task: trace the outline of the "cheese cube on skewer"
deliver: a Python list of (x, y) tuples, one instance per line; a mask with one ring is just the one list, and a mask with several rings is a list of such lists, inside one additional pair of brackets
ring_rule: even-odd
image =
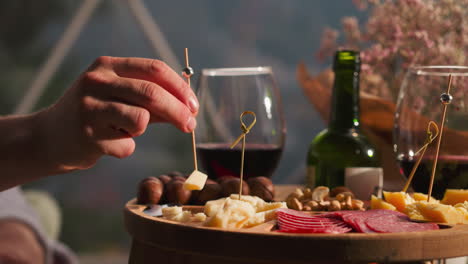
[(207, 179), (207, 175), (197, 170), (196, 170), (191, 173), (191, 174), (187, 179), (184, 184), (184, 189), (189, 190), (202, 190), (205, 184)]

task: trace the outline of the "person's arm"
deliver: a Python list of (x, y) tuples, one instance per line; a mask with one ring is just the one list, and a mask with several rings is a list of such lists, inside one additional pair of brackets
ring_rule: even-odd
[(40, 264), (44, 263), (45, 257), (44, 249), (37, 239), (36, 235), (30, 227), (22, 222), (11, 219), (7, 220), (0, 220), (0, 263), (20, 264), (27, 263), (35, 263)]
[(78, 169), (85, 169), (94, 165), (101, 156), (106, 155), (122, 158), (132, 155), (136, 144), (132, 138), (141, 135), (150, 122), (169, 122), (184, 132), (191, 132), (196, 126), (195, 116), (198, 110), (198, 102), (193, 92), (183, 79), (163, 62), (152, 59), (100, 57), (95, 62), (54, 105), (42, 111), (29, 115), (4, 117), (0, 119), (0, 191), (45, 176), (62, 173)]

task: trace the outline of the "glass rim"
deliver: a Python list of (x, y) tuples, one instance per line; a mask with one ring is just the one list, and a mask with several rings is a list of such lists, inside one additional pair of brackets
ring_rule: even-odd
[(468, 76), (468, 66), (450, 65), (430, 65), (426, 66), (411, 66), (409, 67), (409, 71), (418, 75), (444, 76), (448, 77), (449, 75), (456, 76)]
[(233, 76), (252, 75), (267, 74), (271, 74), (272, 70), (270, 66), (260, 66), (256, 67), (243, 67), (221, 68), (210, 68), (202, 69), (202, 73), (203, 75), (212, 76)]

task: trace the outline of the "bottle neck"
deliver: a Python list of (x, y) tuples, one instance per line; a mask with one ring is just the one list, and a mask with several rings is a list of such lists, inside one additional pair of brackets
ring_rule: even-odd
[(330, 113), (330, 118), (329, 129), (337, 131), (346, 131), (352, 129), (359, 129), (360, 124), (359, 99), (359, 72), (351, 69), (343, 69), (335, 71), (335, 79), (333, 88), (332, 103)]

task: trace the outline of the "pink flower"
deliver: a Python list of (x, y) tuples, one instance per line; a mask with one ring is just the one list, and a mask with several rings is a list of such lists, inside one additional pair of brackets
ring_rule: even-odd
[(325, 29), (317, 56), (322, 61), (327, 57), (332, 55), (338, 46), (354, 48), (364, 47), (361, 52), (362, 60), (362, 91), (368, 92), (395, 99), (407, 68), (411, 65), (445, 65), (449, 64), (468, 65), (468, 0), (351, 0), (360, 9), (368, 8), (369, 19), (360, 27), (356, 17), (343, 17), (342, 22), (342, 30), (344, 34), (344, 43), (337, 44), (338, 32), (329, 28)]
[(338, 31), (334, 30), (330, 28), (325, 28), (324, 32), (322, 33), (321, 44), (319, 50), (316, 55), (317, 59), (321, 61), (330, 56), (334, 53), (337, 47), (337, 45), (336, 41), (339, 35)]

